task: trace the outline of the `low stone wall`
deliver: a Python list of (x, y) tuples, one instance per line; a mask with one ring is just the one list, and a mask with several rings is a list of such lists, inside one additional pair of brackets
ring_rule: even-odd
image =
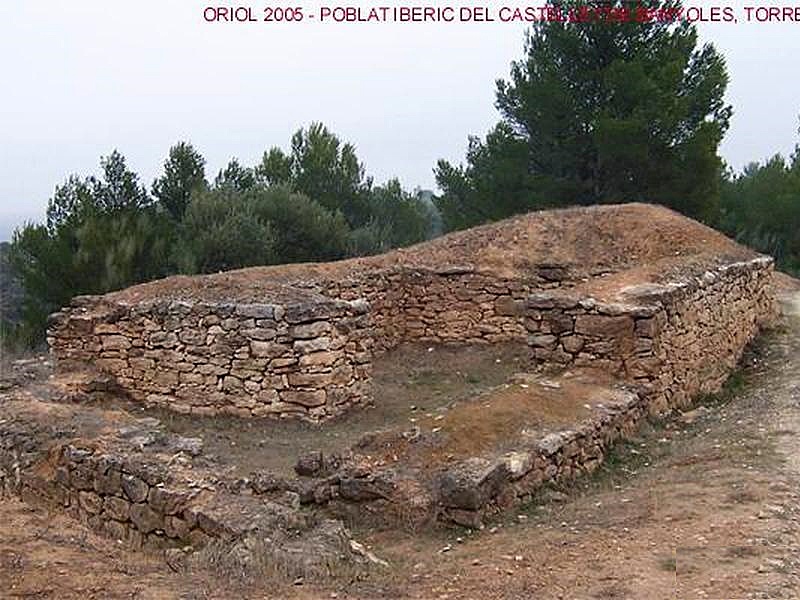
[(513, 280), (477, 272), (473, 268), (453, 266), (447, 269), (410, 268), (406, 267), (382, 271), (343, 281), (328, 281), (314, 286), (315, 291), (331, 297), (347, 300), (365, 299), (371, 305), (377, 351), (391, 349), (404, 342), (473, 344), (480, 343), (524, 342), (526, 333), (517, 304), (534, 290), (552, 289), (572, 285), (567, 270), (552, 267), (548, 269), (541, 268), (527, 280)]
[(619, 440), (633, 435), (647, 413), (646, 402), (634, 392), (620, 390), (618, 400), (595, 409), (593, 416), (577, 424), (574, 428), (551, 433), (532, 445), (520, 448), (496, 458), (474, 458), (450, 468), (439, 475), (436, 481), (436, 503), (439, 508), (439, 518), (469, 527), (480, 527), (485, 515), (507, 510), (514, 506), (530, 502), (534, 493), (547, 483), (562, 483), (592, 472), (601, 464), (610, 448)]
[(677, 406), (684, 407), (698, 394), (713, 393), (720, 389), (738, 363), (745, 348), (765, 326), (769, 325), (778, 315), (778, 307), (773, 294), (773, 268), (771, 259), (763, 258), (752, 261), (728, 264), (689, 281), (654, 290), (645, 287), (638, 290), (635, 297), (644, 301), (656, 298), (663, 308), (639, 334), (644, 340), (649, 331), (652, 341), (651, 352), (639, 351), (627, 374), (647, 392), (654, 407), (659, 410)]
[[(39, 431), (35, 422), (17, 423), (10, 421), (0, 423), (0, 494), (13, 494), (59, 507), (93, 528), (137, 548), (144, 546), (163, 547), (185, 543), (201, 547), (212, 538), (226, 535), (225, 528), (209, 511), (207, 515), (200, 509), (202, 486), (191, 488), (184, 482), (177, 482), (164, 463), (147, 461), (121, 453), (97, 450), (90, 445), (75, 442), (53, 443), (44, 431)], [(171, 449), (180, 452), (187, 449), (179, 444)]]
[(189, 506), (201, 490), (170, 488), (168, 475), (164, 469), (134, 462), (112, 454), (97, 452), (69, 444), (55, 449), (51, 458), (53, 468), (52, 477), (27, 482), (31, 491), (46, 492), (51, 501), (65, 508), (74, 517), (105, 533), (111, 537), (125, 541), (134, 547), (150, 546), (161, 547), (172, 544), (187, 543), (200, 547), (209, 539), (224, 534), (223, 529), (200, 510), (195, 510)]
[[(322, 518), (300, 509), (296, 494), (286, 493), (274, 499), (236, 493), (221, 481), (222, 474), (209, 473), (201, 467), (184, 472), (180, 467), (202, 452), (201, 440), (164, 434), (157, 425), (127, 426), (119, 429), (117, 439), (107, 431), (103, 439), (54, 441), (52, 426), (37, 423), (35, 416), (26, 419), (0, 418), (0, 497), (14, 494), (31, 503), (62, 510), (97, 532), (135, 549), (165, 549), (165, 557), (173, 568), (193, 566), (206, 571), (212, 565), (203, 558), (205, 549), (217, 560), (229, 555), (248, 564), (270, 564), (274, 572), (291, 576), (331, 576), (340, 568), (350, 571), (377, 560), (352, 538), (341, 522)], [(110, 441), (114, 448), (101, 447)]]
[[(526, 435), (504, 440), (502, 453), (489, 452), (453, 461), (443, 467), (435, 467), (419, 461), (402, 461), (389, 465), (377, 464), (356, 445), (351, 454), (343, 457), (314, 453), (301, 457), (296, 468), (302, 482), (270, 480), (269, 486), (253, 480), (254, 492), (283, 486), (300, 492), (301, 503), (325, 505), (336, 515), (359, 522), (399, 525), (415, 529), (439, 520), (474, 528), (481, 527), (485, 517), (531, 500), (533, 494), (544, 485), (557, 482), (562, 483), (593, 471), (601, 464), (610, 448), (620, 439), (633, 435), (648, 412), (646, 399), (634, 390), (618, 387), (610, 394), (604, 393), (604, 401), (595, 406), (590, 416), (565, 429), (554, 431), (532, 439)], [(403, 432), (384, 432), (378, 443), (382, 448), (393, 444), (392, 437), (406, 437)], [(430, 439), (414, 441), (424, 448), (436, 443)]]
[(726, 264), (693, 278), (663, 285), (647, 284), (626, 290), (627, 304), (610, 304), (561, 292), (539, 293), (528, 297), (526, 324), (536, 359), (543, 364), (597, 368), (634, 383), (647, 394), (652, 412), (662, 412), (670, 408), (684, 406), (697, 394), (717, 392), (733, 370), (746, 346), (777, 313), (772, 291), (772, 259), (758, 258), (750, 261)]
[(734, 367), (745, 346), (775, 312), (771, 292), (772, 259), (764, 258), (725, 264), (698, 277), (662, 285), (649, 284), (628, 289), (623, 303), (602, 303), (580, 292), (566, 271), (537, 272), (525, 281), (508, 280), (460, 267), (441, 269), (398, 267), (336, 280), (293, 281), (272, 291), (268, 304), (159, 301), (126, 306), (98, 298), (81, 298), (52, 318), (48, 341), (59, 361), (80, 360), (114, 376), (120, 386), (138, 400), (182, 412), (204, 415), (224, 413), (240, 416), (292, 417), (320, 421), (371, 401), (370, 370), (372, 356), (406, 342), (471, 344), (528, 341), (539, 364), (598, 368), (645, 388), (655, 412), (681, 405), (698, 393), (715, 391)]
[(315, 421), (328, 418), (371, 400), (370, 382), (372, 335), (369, 307), (366, 303), (335, 301), (322, 297), (310, 297), (301, 302), (278, 304), (223, 304), (158, 301), (131, 306), (104, 303), (101, 298), (77, 298), (71, 306), (51, 318), (49, 340), (52, 350), (62, 363), (76, 362), (89, 363), (113, 377), (121, 388), (146, 404), (199, 415), (228, 414), (246, 417), (256, 416), (297, 417)]
[(245, 417), (290, 417), (321, 421), (371, 401), (370, 376), (372, 356), (406, 342), (475, 344), (516, 341), (524, 344), (526, 333), (518, 307), (534, 285), (557, 288), (564, 273), (550, 268), (548, 279), (539, 275), (527, 283), (498, 278), (459, 267), (440, 270), (402, 267), (339, 280), (296, 281), (274, 289), (268, 304), (153, 301), (132, 305), (119, 304), (104, 297), (81, 297), (51, 318), (47, 336), (52, 350), (61, 365), (77, 362), (93, 366), (114, 377), (118, 385), (136, 399), (151, 405), (198, 415), (228, 414)]

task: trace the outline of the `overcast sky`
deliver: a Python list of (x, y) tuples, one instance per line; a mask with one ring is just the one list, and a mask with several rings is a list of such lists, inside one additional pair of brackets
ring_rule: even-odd
[[(4, 83), (0, 98), (0, 240), (9, 238), (13, 229), (26, 220), (40, 220), (52, 189), (70, 173), (94, 174), (100, 157), (117, 147), (148, 185), (158, 172), (169, 147), (178, 140), (189, 140), (206, 156), (210, 177), (232, 157), (253, 165), (272, 144), (286, 146), (292, 131), (317, 119), (357, 146), (359, 155), (378, 182), (397, 175), (407, 187), (434, 188), (432, 169), (437, 159), (462, 160), (468, 134), (483, 134), (497, 119), (493, 106), (494, 79), (507, 75), (509, 63), (522, 55), (523, 26), (503, 24), (362, 25), (282, 24), (206, 24), (201, 15), (206, 3), (193, 0), (1, 0), (0, 5), (0, 63)], [(735, 168), (780, 152), (790, 154), (797, 139), (797, 116), (800, 111), (800, 83), (796, 61), (800, 51), (799, 24), (740, 24), (700, 26), (703, 38), (714, 42), (727, 58), (731, 82), (727, 94), (736, 111), (721, 153)], [(321, 0), (297, 1), (309, 10)], [(241, 2), (261, 7), (268, 2)]]

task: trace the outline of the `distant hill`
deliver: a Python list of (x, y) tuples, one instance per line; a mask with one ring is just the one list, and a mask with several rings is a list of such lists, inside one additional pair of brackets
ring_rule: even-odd
[(23, 296), (23, 291), (9, 264), (9, 254), (11, 246), (9, 242), (0, 242), (0, 321), (15, 325), (21, 317), (21, 308)]

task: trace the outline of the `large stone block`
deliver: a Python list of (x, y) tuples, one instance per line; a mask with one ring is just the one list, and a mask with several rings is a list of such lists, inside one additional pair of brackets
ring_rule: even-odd
[(79, 494), (79, 500), (81, 508), (89, 514), (94, 515), (98, 514), (101, 512), (103, 505), (103, 500), (99, 495), (93, 492), (81, 491)]
[(347, 307), (344, 303), (319, 301), (309, 301), (291, 304), (285, 307), (285, 313), (284, 318), (288, 323), (293, 324), (304, 323), (324, 319), (339, 317), (345, 314)]
[(297, 339), (310, 339), (325, 335), (332, 331), (333, 327), (329, 321), (316, 321), (316, 322), (300, 324), (294, 326), (289, 329), (289, 335)]
[(297, 373), (288, 373), (288, 382), (290, 387), (309, 388), (323, 388), (333, 383), (334, 379), (333, 372), (310, 373), (301, 372)]
[(280, 397), (284, 402), (309, 407), (314, 407), (324, 405), (327, 397), (325, 390), (306, 391), (304, 390), (289, 390), (280, 391)]
[(130, 519), (141, 533), (146, 534), (164, 528), (164, 523), (163, 516), (158, 513), (146, 504), (134, 504), (130, 509)]
[(543, 330), (548, 330), (554, 334), (561, 334), (572, 331), (574, 326), (574, 321), (572, 316), (559, 311), (551, 311), (543, 313), (542, 317), (542, 326)]
[(289, 346), (270, 341), (254, 341), (256, 340), (250, 342), (250, 352), (252, 356), (259, 358), (275, 358), (291, 352), (291, 348)]
[(236, 315), (246, 318), (263, 319), (273, 319), (275, 316), (275, 306), (268, 304), (244, 304), (236, 306)]
[(115, 469), (109, 469), (108, 471), (96, 473), (94, 481), (94, 489), (98, 494), (107, 495), (122, 494), (122, 487), (121, 482), (122, 476), (120, 471)]
[(181, 491), (168, 489), (164, 487), (156, 486), (150, 489), (148, 496), (147, 503), (157, 512), (163, 515), (174, 515), (183, 511), (187, 503), (192, 497), (190, 493)]
[(277, 335), (277, 329), (273, 328), (259, 327), (244, 330), (241, 332), (243, 336), (251, 340), (264, 341), (273, 340)]
[(633, 335), (634, 327), (634, 322), (632, 318), (628, 316), (617, 316), (595, 315), (590, 314), (588, 315), (580, 315), (576, 318), (575, 325), (575, 332), (581, 334), (602, 337), (611, 337), (616, 338), (629, 337)]
[(476, 510), (482, 507), (501, 490), (504, 484), (508, 482), (509, 474), (504, 463), (493, 463), (483, 458), (472, 458), (444, 472), (438, 477), (436, 487), (439, 501), (443, 506), (460, 509), (471, 510)]
[(122, 480), (122, 487), (126, 497), (132, 502), (137, 503), (144, 502), (146, 499), (149, 491), (149, 487), (147, 483), (138, 477), (131, 475), (123, 475)]
[(304, 355), (300, 358), (299, 363), (300, 367), (309, 366), (331, 366), (338, 360), (344, 357), (344, 353), (341, 351), (326, 352), (325, 350)]
[(106, 350), (114, 350), (127, 349), (131, 347), (131, 341), (125, 336), (120, 334), (118, 327), (116, 325), (98, 324), (95, 328), (95, 333), (109, 333), (101, 337), (103, 349)]
[(178, 344), (178, 336), (173, 332), (169, 332), (157, 331), (150, 334), (149, 341), (150, 345), (155, 347), (172, 348)]
[(129, 520), (131, 504), (127, 500), (113, 496), (108, 496), (104, 498), (103, 505), (104, 511), (109, 517), (118, 521), (124, 521)]
[(331, 346), (331, 338), (324, 336), (306, 340), (299, 340), (294, 343), (294, 348), (297, 352), (305, 354), (322, 350), (328, 350)]
[(534, 334), (528, 336), (527, 340), (529, 345), (535, 348), (542, 348), (548, 350), (553, 350), (556, 346), (558, 339), (556, 336), (547, 334)]

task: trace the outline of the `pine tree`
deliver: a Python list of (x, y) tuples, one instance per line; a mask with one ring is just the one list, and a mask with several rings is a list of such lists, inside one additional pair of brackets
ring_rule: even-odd
[(188, 205), (193, 192), (205, 190), (208, 186), (205, 176), (205, 159), (188, 142), (180, 142), (169, 150), (169, 155), (164, 164), (164, 174), (153, 182), (152, 193), (175, 220), (181, 221)]
[[(722, 162), (716, 150), (728, 126), (731, 110), (723, 98), (728, 79), (724, 59), (710, 43), (698, 48), (696, 27), (684, 22), (636, 22), (638, 8), (680, 8), (680, 2), (615, 0), (595, 1), (588, 5), (630, 10), (631, 19), (620, 23), (543, 21), (536, 23), (526, 37), (525, 56), (512, 64), (510, 79), (497, 81), (496, 104), (503, 121), (483, 140), (471, 138), (466, 167), (455, 167), (441, 160), (436, 169), (437, 182), (445, 193), (438, 201), (448, 228), (458, 228), (528, 210), (548, 206), (639, 201), (660, 203), (707, 222), (716, 218)], [(588, 3), (570, 0), (556, 4), (567, 10)]]

